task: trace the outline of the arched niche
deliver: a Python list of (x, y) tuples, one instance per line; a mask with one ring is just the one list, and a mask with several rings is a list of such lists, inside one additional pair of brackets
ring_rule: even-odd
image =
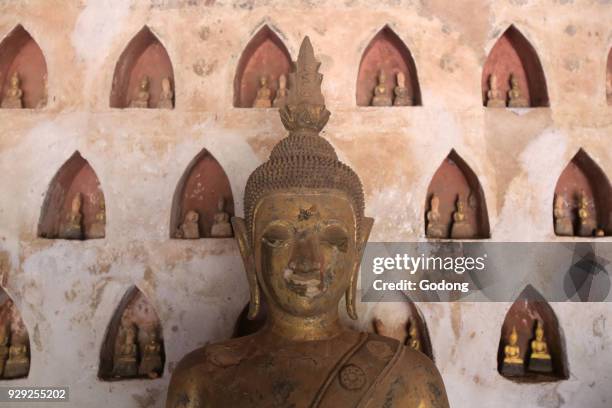
[(483, 105), (487, 107), (487, 94), (490, 89), (489, 82), (490, 77), (493, 73), (497, 78), (497, 89), (508, 104), (508, 92), (510, 88), (510, 74), (514, 75), (518, 81), (518, 87), (521, 93), (527, 100), (527, 107), (544, 107), (549, 106), (549, 100), (546, 82), (543, 69), (535, 49), (523, 35), (512, 24), (497, 41), (491, 50), (484, 65), (482, 76), (482, 91)]
[(135, 286), (127, 290), (116, 310), (108, 326), (100, 355), (100, 362), (98, 376), (101, 380), (110, 381), (138, 378), (153, 379), (161, 377), (164, 371), (165, 355), (162, 326), (156, 311), (144, 294)]
[[(511, 380), (519, 382), (543, 382), (563, 380), (569, 378), (569, 371), (564, 341), (557, 317), (549, 304), (534, 287), (528, 285), (518, 297), (508, 311), (503, 322), (497, 356), (498, 360), (498, 372), (503, 376)], [(535, 338), (535, 331), (539, 321), (542, 326), (544, 340), (547, 346), (550, 359), (543, 368), (541, 364), (533, 364), (531, 360), (538, 360), (532, 358), (532, 342)], [(509, 364), (504, 362), (506, 346), (510, 343), (510, 336), (515, 328), (517, 336), (518, 356), (524, 363)]]
[[(229, 222), (229, 218), (234, 215), (234, 202), (229, 180), (224, 170), (214, 157), (204, 148), (192, 161), (186, 169), (177, 186), (173, 200), (170, 228), (171, 238), (207, 238), (211, 237), (220, 238), (233, 236)], [(193, 235), (184, 225), (197, 224), (197, 235)], [(198, 215), (197, 223), (190, 223), (189, 213), (193, 211)], [(224, 226), (219, 229), (225, 233), (215, 233), (214, 226), (220, 225), (219, 221), (224, 220)], [(219, 209), (219, 200), (223, 198), (223, 209)]]
[(612, 48), (611, 48), (608, 54), (607, 62), (606, 67), (606, 97), (608, 105), (612, 105)]
[[(173, 108), (175, 83), (172, 64), (166, 49), (148, 27), (144, 26), (130, 41), (120, 56), (115, 68), (110, 99), (110, 106), (116, 108), (138, 107), (159, 108)], [(148, 89), (149, 97), (147, 106), (137, 106), (135, 101), (139, 99), (140, 85), (145, 76), (148, 80)], [(162, 92), (164, 78), (168, 80), (171, 93)]]
[(0, 42), (0, 84), (2, 101), (0, 106), (4, 108), (20, 108), (8, 101), (7, 94), (11, 86), (11, 77), (16, 73), (20, 82), (19, 87), (22, 91), (21, 102), (21, 107), (33, 109), (44, 107), (47, 103), (47, 65), (42, 51), (36, 42), (22, 25), (18, 25)]
[(237, 319), (232, 336), (234, 338), (247, 336), (256, 333), (264, 327), (267, 317), (267, 307), (262, 298), (260, 305), (259, 313), (253, 320), (249, 319), (248, 315), (250, 303), (248, 301), (243, 309)]
[[(394, 99), (394, 89), (397, 84), (397, 75), (400, 71), (405, 76), (405, 88), (410, 101), (409, 105), (421, 105), (421, 95), (415, 63), (408, 48), (393, 30), (386, 25), (374, 37), (363, 52), (358, 73), (356, 91), (357, 106), (371, 106), (375, 88), (379, 83), (379, 74), (381, 70), (385, 73), (386, 78), (385, 82), (387, 94)], [(399, 104), (399, 100), (393, 100), (393, 103)]]
[[(453, 149), (437, 170), (428, 186), (425, 219), (425, 229), (427, 238), (434, 238), (481, 239), (490, 237), (488, 215), (484, 193), (476, 175), (460, 156)], [(457, 210), (458, 201), (463, 202), (464, 221), (460, 227), (455, 218)], [(432, 205), (434, 195), (439, 200), (438, 213), (437, 217), (432, 214), (436, 212)]]
[(27, 377), (29, 373), (30, 363), (30, 344), (28, 332), (17, 308), (12, 300), (6, 292), (0, 286), (0, 380), (23, 378)]
[(105, 238), (106, 211), (104, 195), (97, 177), (92, 167), (77, 151), (63, 164), (50, 183), (43, 205), (38, 226), (38, 236), (42, 238), (81, 239)]
[(247, 108), (253, 107), (260, 85), (260, 78), (265, 77), (271, 91), (270, 100), (273, 101), (277, 91), (279, 78), (282, 74), (287, 77), (292, 65), (290, 54), (280, 38), (265, 24), (249, 42), (243, 51), (238, 63), (234, 80), (234, 107)]
[[(564, 169), (559, 178), (556, 185), (553, 206), (553, 218), (555, 234), (565, 236), (583, 236), (587, 237), (612, 235), (612, 221), (609, 217), (612, 213), (612, 188), (607, 177), (600, 167), (596, 164), (584, 150), (580, 149)], [(581, 208), (586, 208), (586, 218), (582, 219), (578, 216)]]

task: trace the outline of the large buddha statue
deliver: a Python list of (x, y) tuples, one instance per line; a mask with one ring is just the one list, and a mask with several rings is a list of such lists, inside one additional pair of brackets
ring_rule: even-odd
[(319, 135), (329, 117), (320, 88), (322, 78), (309, 39), (305, 37), (289, 81), (292, 85), (288, 92), (287, 104), (280, 109), (281, 120), (291, 134), (274, 147), (269, 160), (256, 169), (247, 180), (244, 203), (245, 219), (234, 217), (232, 223), (243, 259), (250, 288), (250, 318), (256, 318), (263, 297), (268, 309), (266, 325), (255, 334), (205, 346), (187, 355), (176, 367), (170, 383), (167, 402), (168, 408), (225, 407), (354, 407), (358, 406), (419, 407), (449, 407), (442, 379), (434, 365), (426, 356), (390, 338), (351, 330), (341, 324), (337, 304), (344, 295), (349, 316), (356, 320), (356, 294), (358, 269), (373, 220), (364, 216), (364, 196), (359, 178), (349, 167), (339, 161), (333, 147)]

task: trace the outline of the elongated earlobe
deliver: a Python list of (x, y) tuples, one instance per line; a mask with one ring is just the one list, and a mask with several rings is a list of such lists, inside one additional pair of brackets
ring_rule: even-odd
[(363, 217), (360, 231), (359, 242), (357, 242), (357, 252), (353, 267), (351, 274), (349, 286), (345, 295), (347, 313), (353, 320), (357, 320), (356, 301), (356, 296), (358, 277), (359, 270), (363, 254), (375, 219), (367, 217)]
[(260, 291), (257, 279), (254, 257), (250, 245), (249, 247), (248, 233), (244, 219), (239, 217), (232, 217), (231, 221), (236, 239), (238, 243), (240, 252), (242, 257), (249, 285), (250, 294), (250, 298), (248, 318), (252, 321), (258, 315), (260, 308)]

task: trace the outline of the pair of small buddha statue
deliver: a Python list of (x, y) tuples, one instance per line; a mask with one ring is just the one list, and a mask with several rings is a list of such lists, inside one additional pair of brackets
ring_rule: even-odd
[[(149, 89), (150, 85), (150, 81), (149, 77), (145, 75), (141, 79), (136, 95), (129, 103), (129, 108), (150, 108), (150, 94)], [(174, 105), (173, 100), (174, 95), (170, 78), (164, 77), (161, 82), (161, 90), (156, 108), (161, 109), (173, 109)]]
[[(537, 320), (534, 337), (530, 344), (528, 358), (527, 371), (539, 373), (551, 373), (553, 369), (551, 356), (548, 349), (548, 345), (545, 338), (544, 329), (541, 321)], [(504, 346), (504, 357), (501, 370), (503, 375), (508, 376), (521, 376), (525, 374), (525, 362), (523, 358), (523, 354), (518, 343), (519, 339), (516, 327), (513, 327), (508, 339), (508, 343)]]
[(64, 222), (60, 225), (59, 238), (75, 240), (105, 238), (106, 213), (104, 196), (101, 194), (97, 195), (98, 208), (95, 215), (95, 219), (86, 231), (83, 221), (83, 215), (82, 211), (83, 201), (83, 197), (82, 193), (78, 192), (72, 198), (70, 209), (66, 215)]
[[(583, 189), (578, 196), (578, 202), (575, 208), (569, 204), (564, 195), (559, 193), (555, 195), (553, 213), (555, 234), (559, 236), (577, 236), (590, 237), (594, 236), (599, 237), (604, 236), (604, 229), (598, 228), (592, 208), (593, 206), (591, 201)], [(574, 210), (576, 214), (575, 218), (571, 217)]]
[(511, 73), (509, 77), (510, 88), (507, 93), (507, 99), (505, 93), (500, 90), (497, 81), (497, 75), (493, 73), (489, 77), (488, 84), (489, 82), (489, 89), (486, 94), (487, 98), (486, 106), (493, 108), (502, 108), (506, 107), (517, 108), (525, 108), (529, 107), (529, 101), (522, 92), (520, 86), (517, 76)]
[(117, 378), (125, 378), (144, 377), (153, 379), (159, 377), (163, 371), (162, 350), (162, 344), (159, 335), (159, 328), (154, 325), (149, 325), (140, 327), (128, 318), (123, 315), (116, 339), (113, 361), (112, 377)]
[[(213, 218), (213, 224), (210, 231), (210, 237), (215, 237), (219, 238), (224, 237), (231, 237), (233, 234), (230, 222), (230, 217), (228, 213), (224, 211), (225, 201), (223, 197), (220, 197), (217, 204), (217, 212)], [(199, 222), (200, 216), (198, 212), (194, 210), (190, 210), (185, 213), (183, 222), (180, 225), (175, 235), (176, 238), (191, 239), (198, 239), (202, 237), (200, 233)]]
[(11, 317), (10, 321), (0, 322), (0, 378), (6, 378), (6, 379), (27, 377), (30, 364), (29, 351), (29, 340), (23, 323), (19, 317), (16, 317), (12, 309), (13, 305), (10, 299), (7, 306), (9, 312), (5, 314)]
[[(452, 221), (450, 225), (450, 238), (455, 239), (466, 239), (475, 238), (476, 232), (472, 224), (469, 222), (465, 212), (465, 202), (458, 194), (455, 204), (455, 210), (452, 215)], [(426, 236), (429, 238), (449, 238), (449, 223), (442, 220), (439, 208), (440, 204), (440, 198), (434, 193), (430, 200), (430, 208), (426, 214)]]
[(270, 107), (278, 108), (284, 105), (287, 99), (287, 77), (283, 74), (281, 74), (278, 79), (278, 85), (274, 99), (272, 99), (272, 94), (273, 90), (269, 87), (267, 76), (261, 76), (259, 79), (259, 86), (253, 106), (255, 108), (272, 108)]
[(371, 102), (371, 106), (413, 106), (413, 96), (410, 91), (406, 86), (405, 79), (406, 81), (405, 75), (402, 71), (397, 72), (396, 77), (397, 84), (393, 90), (393, 97), (389, 91), (386, 83), (387, 79), (385, 72), (381, 69), (377, 77), (377, 84), (373, 91), (373, 96)]

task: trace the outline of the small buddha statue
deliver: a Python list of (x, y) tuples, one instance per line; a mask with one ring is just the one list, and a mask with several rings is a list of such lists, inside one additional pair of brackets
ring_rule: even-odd
[(272, 106), (271, 99), (271, 95), (272, 91), (268, 85), (268, 81), (266, 76), (261, 76), (259, 79), (259, 87), (253, 107), (256, 108), (269, 108)]
[(173, 104), (173, 99), (174, 95), (171, 83), (170, 78), (164, 77), (161, 82), (161, 91), (157, 108), (162, 109), (173, 109), (174, 105)]
[(0, 105), (1, 108), (8, 108), (19, 109), (23, 108), (23, 100), (22, 102), (23, 92), (20, 86), (20, 79), (17, 71), (14, 71), (9, 81), (9, 86)]
[(119, 329), (118, 340), (118, 344), (116, 345), (115, 354), (113, 362), (113, 376), (118, 378), (133, 377), (138, 374), (138, 355), (136, 341), (136, 326), (132, 323), (127, 321), (127, 319), (122, 319), (121, 325)]
[(213, 220), (213, 224), (211, 228), (211, 237), (232, 237), (232, 228), (230, 222), (230, 218), (228, 213), (224, 212), (224, 200), (221, 196), (218, 201), (218, 207), (217, 205), (218, 212), (214, 216)]
[(47, 105), (48, 101), (48, 78), (46, 73), (43, 77), (43, 93), (41, 97), (36, 106), (36, 109), (41, 109), (45, 107)]
[(138, 374), (142, 376), (146, 376), (153, 379), (159, 377), (162, 370), (161, 348), (161, 344), (158, 338), (156, 326), (147, 330), (145, 335), (146, 341), (142, 347), (142, 352), (141, 361), (138, 370)]
[(381, 69), (377, 78), (378, 82), (377, 86), (374, 89), (374, 95), (370, 106), (392, 106), (392, 101), (386, 85), (386, 76), (383, 70)]
[(514, 74), (510, 74), (510, 89), (508, 92), (508, 96), (509, 100), (508, 105), (509, 107), (518, 108), (525, 108), (530, 107), (527, 98), (523, 95), (519, 86), (518, 78)]
[(28, 352), (28, 345), (29, 341), (27, 335), (21, 333), (17, 336), (17, 331), (23, 330), (22, 323), (16, 323), (17, 329), (13, 325), (8, 358), (4, 367), (4, 378), (18, 378), (28, 376), (30, 362)]
[(590, 210), (591, 206), (591, 203), (584, 191), (581, 191), (579, 198), (579, 203), (577, 215), (578, 215), (578, 235), (585, 237), (589, 236), (593, 236), (597, 228), (595, 220)]
[(149, 100), (150, 96), (149, 91), (149, 79), (146, 75), (141, 78), (141, 80), (139, 84), (139, 88), (135, 98), (130, 102), (129, 107), (134, 108), (149, 108)]
[(418, 351), (422, 351), (420, 336), (417, 325), (415, 319), (411, 317), (409, 321), (409, 336), (407, 344), (413, 349)]
[(441, 217), (439, 211), (439, 207), (440, 201), (437, 195), (433, 194), (430, 200), (430, 208), (427, 212), (426, 217), (427, 220), (426, 235), (429, 238), (447, 238), (448, 229), (447, 225), (443, 224), (441, 221)]
[(487, 102), (486, 106), (493, 108), (502, 108), (506, 107), (506, 101), (504, 95), (504, 93), (500, 91), (498, 86), (496, 74), (492, 73), (489, 77), (489, 89), (487, 92)]
[(281, 73), (278, 80), (278, 88), (276, 92), (276, 95), (273, 102), (273, 107), (278, 108), (282, 106), (286, 103), (287, 95), (287, 79), (285, 75)]
[(563, 195), (559, 194), (555, 194), (554, 201), (554, 211), (553, 209), (555, 234), (559, 236), (573, 236), (574, 234), (573, 224), (568, 210), (568, 206), (565, 199)]
[(9, 353), (9, 328), (7, 323), (2, 323), (0, 326), (0, 378), (2, 378), (4, 370), (5, 364), (7, 360)]
[(394, 89), (394, 97), (393, 106), (413, 106), (413, 96), (405, 85), (405, 75), (403, 72), (399, 71), (396, 75), (397, 84)]
[(535, 338), (531, 342), (531, 352), (529, 357), (528, 370), (538, 372), (552, 372), (552, 364), (551, 355), (549, 354), (548, 347), (544, 334), (544, 329), (541, 321), (538, 319), (535, 331)]
[(502, 367), (502, 374), (508, 376), (518, 376), (524, 374), (524, 361), (521, 355), (520, 347), (518, 344), (518, 335), (515, 327), (513, 327), (508, 339), (508, 344), (505, 345), (504, 350), (504, 357)]
[(199, 224), (199, 214), (194, 210), (189, 210), (185, 215), (183, 223), (180, 226), (177, 232), (176, 237), (186, 239), (200, 239)]
[(82, 194), (78, 191), (73, 197), (70, 210), (68, 214), (66, 214), (66, 218), (60, 229), (59, 237), (63, 239), (83, 239), (82, 220), (82, 215), (81, 211), (82, 205)]
[(465, 212), (465, 204), (463, 199), (458, 195), (456, 202), (456, 210), (453, 214), (453, 221), (451, 231), (451, 238), (456, 239), (465, 239), (474, 238), (474, 232), (473, 228), (468, 221)]
[(105, 238), (105, 225), (106, 221), (105, 208), (105, 202), (103, 194), (99, 194), (98, 209), (95, 215), (95, 221), (91, 225), (89, 229), (88, 236), (90, 238), (96, 239), (97, 238)]

